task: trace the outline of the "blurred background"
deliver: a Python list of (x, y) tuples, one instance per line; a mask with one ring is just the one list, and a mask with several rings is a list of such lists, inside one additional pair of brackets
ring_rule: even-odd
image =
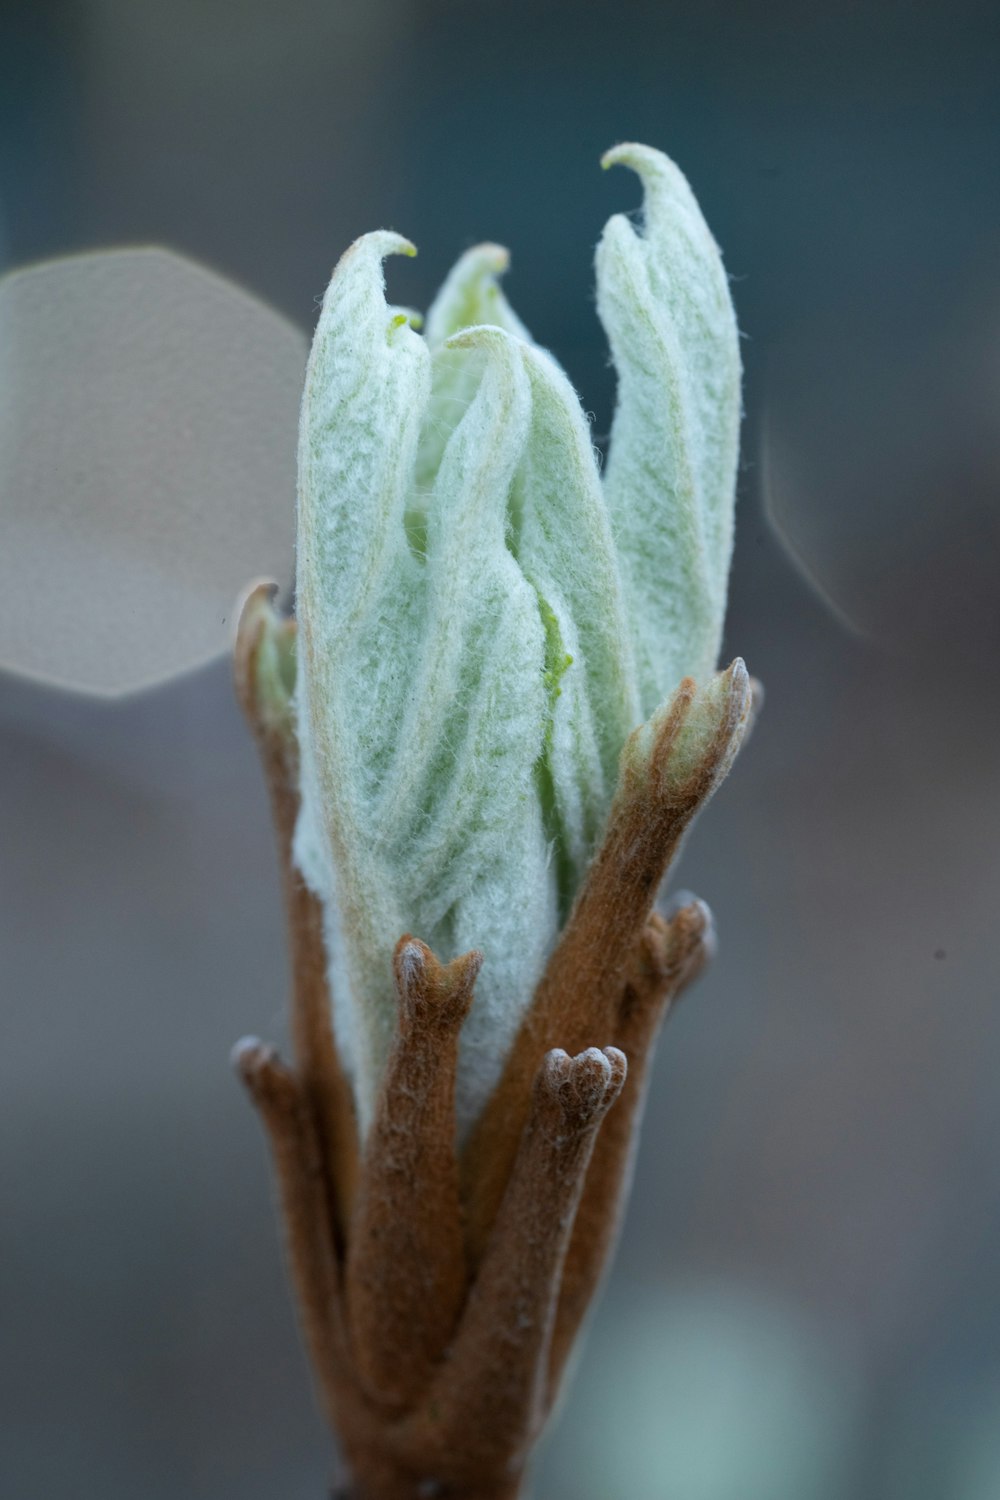
[[(546, 1500), (991, 1500), (1000, 1494), (1000, 1014), (997, 958), (1000, 483), (1000, 28), (993, 3), (772, 4), (410, 0), (0, 0), (0, 250), (5, 268), (100, 247), (160, 244), (229, 280), (184, 327), (185, 288), (146, 263), (130, 295), (145, 324), (150, 382), (187, 360), (156, 496), (116, 496), (73, 437), (53, 504), (74, 513), (54, 573), (35, 543), (47, 513), (23, 477), (58, 434), (33, 430), (30, 455), (0, 460), (0, 575), (10, 606), (0, 632), (0, 1150), (3, 1337), (0, 1460), (5, 1495), (86, 1500), (317, 1500), (331, 1480), (335, 1458), (311, 1399), (282, 1270), (262, 1137), (226, 1063), (231, 1043), (248, 1030), (281, 1040), (286, 979), (279, 899), (263, 785), (228, 684), (227, 613), (244, 575), (288, 571), (294, 511), (295, 401), (308, 332), (333, 261), (360, 231), (390, 225), (420, 245), (419, 260), (390, 266), (392, 300), (423, 308), (458, 252), (485, 237), (512, 247), (508, 293), (525, 322), (568, 368), (602, 439), (615, 389), (593, 303), (592, 253), (605, 218), (640, 201), (635, 179), (596, 167), (606, 146), (631, 137), (667, 149), (687, 172), (724, 253), (745, 338), (746, 413), (728, 649), (767, 684), (767, 709), (734, 775), (701, 821), (676, 878), (712, 904), (721, 937), (716, 963), (670, 1023), (658, 1056), (631, 1206), (616, 1264), (564, 1406), (537, 1462), (534, 1493)], [(49, 322), (41, 352), (11, 282), (0, 296), (0, 394), (10, 414), (32, 368), (34, 412), (87, 383), (61, 365), (59, 298), (36, 281), (32, 316)], [(216, 364), (223, 303), (257, 357), (274, 469), (243, 463), (251, 399)], [(199, 412), (229, 403), (213, 489), (190, 497)], [(115, 584), (89, 570), (110, 548), (125, 592), (148, 570), (149, 591), (117, 618)], [(115, 282), (77, 301), (121, 310)]]

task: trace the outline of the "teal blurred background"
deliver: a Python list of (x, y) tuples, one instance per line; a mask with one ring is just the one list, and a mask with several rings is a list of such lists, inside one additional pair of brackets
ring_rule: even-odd
[[(548, 1500), (988, 1500), (1000, 1495), (1000, 985), (997, 968), (1000, 482), (1000, 27), (995, 4), (449, 3), (445, 0), (76, 0), (0, 0), (0, 252), (7, 268), (76, 250), (152, 241), (201, 260), (309, 330), (333, 261), (360, 231), (389, 225), (419, 244), (419, 259), (390, 267), (392, 300), (424, 307), (458, 252), (485, 237), (511, 246), (510, 296), (522, 318), (567, 367), (601, 436), (609, 429), (614, 383), (593, 305), (592, 250), (609, 213), (639, 204), (636, 182), (596, 166), (606, 146), (633, 137), (670, 151), (690, 178), (724, 254), (745, 339), (746, 411), (728, 652), (743, 654), (769, 694), (754, 740), (692, 837), (677, 878), (713, 906), (721, 940), (715, 965), (671, 1023), (658, 1056), (633, 1197), (617, 1263), (564, 1407), (537, 1463), (535, 1493)], [(103, 703), (11, 676), (0, 679), (0, 1164), (4, 1290), (0, 1464), (5, 1494), (27, 1500), (69, 1492), (80, 1500), (308, 1500), (326, 1493), (334, 1456), (311, 1401), (282, 1272), (262, 1140), (226, 1064), (239, 1034), (283, 1035), (284, 937), (262, 784), (221, 660), (146, 692)]]

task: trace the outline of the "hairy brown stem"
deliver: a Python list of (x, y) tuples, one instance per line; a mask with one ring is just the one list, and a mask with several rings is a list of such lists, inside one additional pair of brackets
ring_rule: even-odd
[(649, 919), (634, 956), (622, 994), (614, 1041), (628, 1059), (628, 1072), (619, 1101), (600, 1131), (577, 1212), (564, 1268), (549, 1361), (549, 1403), (554, 1399), (562, 1372), (581, 1323), (607, 1267), (630, 1186), (639, 1127), (656, 1039), (666, 1013), (704, 964), (711, 916), (703, 903), (696, 901), (682, 908), (668, 925), (654, 913)]
[(271, 602), (277, 590), (273, 583), (261, 582), (247, 590), (239, 617), (234, 656), (234, 673), (237, 696), (257, 744), (270, 800), (277, 841), (290, 951), (292, 1043), (299, 1081), (315, 1117), (316, 1127), (334, 1197), (338, 1237), (343, 1244), (357, 1182), (358, 1166), (357, 1126), (350, 1088), (339, 1061), (333, 1034), (321, 905), (302, 879), (291, 854), (299, 806), (297, 742), (288, 706), (266, 691), (263, 651), (283, 652), (294, 664), (295, 620), (277, 620)]
[(432, 1464), (447, 1458), (454, 1469), (454, 1454), (461, 1450), (469, 1479), (521, 1463), (545, 1416), (544, 1373), (563, 1261), (598, 1128), (620, 1092), (626, 1075), (625, 1058), (615, 1049), (591, 1049), (573, 1057), (555, 1048), (544, 1058), (533, 1087), (528, 1119), (504, 1198), (448, 1361), (430, 1390), (427, 1408), (434, 1416), (421, 1413), (415, 1439)]
[(531, 1078), (542, 1054), (556, 1044), (575, 1051), (613, 1035), (628, 969), (664, 876), (696, 812), (707, 800), (735, 752), (750, 709), (750, 687), (745, 668), (740, 660), (729, 669), (726, 696), (727, 709), (711, 742), (682, 776), (669, 774), (697, 690), (691, 678), (683, 681), (656, 733), (645, 764), (637, 767), (624, 751), (622, 779), (610, 813), (605, 838), (595, 856), (567, 924), (546, 969), (507, 1060), (501, 1078), (471, 1136), (463, 1157), (463, 1195), (467, 1206), (469, 1250), (474, 1264), (480, 1258), (501, 1198), (527, 1114)]
[(295, 628), (271, 607), (272, 586), (256, 585), (241, 611), (236, 650), (237, 691), (260, 750), (277, 834), (290, 942), (294, 1069), (256, 1039), (239, 1044), (234, 1058), (269, 1135), (300, 1319), (326, 1415), (341, 1439), (351, 1478), (343, 1500), (516, 1500), (527, 1455), (553, 1402), (570, 1347), (609, 1258), (629, 1177), (648, 1068), (662, 1016), (705, 962), (710, 917), (695, 901), (666, 921), (651, 911), (656, 892), (691, 820), (726, 770), (747, 718), (750, 691), (742, 663), (733, 664), (714, 700), (699, 700), (693, 683), (684, 682), (668, 708), (628, 742), (607, 830), (491, 1099), (459, 1162), (456, 1152), (454, 1102), (459, 1036), (483, 957), (472, 952), (443, 965), (415, 936), (399, 938), (393, 959), (399, 1005), (398, 1026), (360, 1164), (353, 1101), (334, 1043), (321, 906), (296, 872), (292, 847), (299, 806), (299, 759), (292, 708)]
[(250, 1037), (234, 1048), (234, 1063), (258, 1109), (270, 1141), (285, 1230), (290, 1273), (295, 1288), (302, 1328), (328, 1417), (333, 1422), (339, 1407), (339, 1383), (335, 1374), (343, 1365), (344, 1335), (340, 1314), (338, 1266), (331, 1234), (331, 1212), (321, 1154), (308, 1107), (304, 1103), (296, 1079), (271, 1048)]
[(472, 952), (443, 967), (424, 944), (407, 935), (398, 942), (393, 962), (400, 1005), (399, 1026), (365, 1148), (347, 1261), (347, 1304), (358, 1376), (372, 1398), (405, 1408), (423, 1392), (453, 1333), (467, 1290), (456, 1153), (454, 1100), (459, 1030), (470, 1006), (483, 955)]

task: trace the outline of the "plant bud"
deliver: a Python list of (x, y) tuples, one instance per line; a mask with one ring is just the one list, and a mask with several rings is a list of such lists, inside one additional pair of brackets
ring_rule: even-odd
[[(514, 315), (497, 283), (507, 252), (488, 244), (467, 252), (449, 275), (419, 334), (413, 314), (385, 303), (382, 259), (414, 248), (394, 232), (366, 234), (343, 255), (326, 293), (309, 363), (301, 416), (297, 571), (298, 661), (296, 696), (302, 799), (295, 858), (324, 905), (335, 1028), (365, 1131), (397, 1019), (391, 955), (400, 934), (411, 931), (445, 960), (475, 947), (486, 957), (462, 1037), (457, 1103), (460, 1128), (469, 1127), (488, 1097), (604, 827), (627, 740), (689, 674), (707, 685), (719, 649), (730, 555), (740, 402), (739, 339), (720, 256), (683, 176), (666, 157), (643, 146), (620, 146), (604, 159), (634, 166), (647, 192), (643, 229), (616, 215), (606, 227), (597, 255), (598, 305), (620, 382), (609, 463), (602, 480), (584, 411), (564, 372)], [(719, 695), (705, 687), (706, 714)]]

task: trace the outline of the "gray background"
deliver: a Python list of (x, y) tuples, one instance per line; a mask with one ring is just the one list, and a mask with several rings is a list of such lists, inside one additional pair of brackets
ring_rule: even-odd
[[(155, 0), (0, 6), (0, 215), (6, 264), (103, 244), (157, 241), (203, 260), (308, 328), (333, 260), (359, 231), (388, 224), (417, 241), (420, 259), (391, 267), (393, 300), (424, 306), (456, 253), (481, 237), (512, 246), (511, 298), (535, 335), (561, 357), (605, 434), (614, 390), (592, 298), (591, 252), (607, 214), (639, 201), (635, 182), (595, 165), (613, 141), (633, 137), (669, 149), (690, 177), (725, 255), (745, 336), (747, 414), (728, 643), (767, 684), (768, 706), (752, 744), (692, 838), (677, 878), (712, 904), (722, 939), (716, 964), (672, 1022), (659, 1055), (624, 1243), (573, 1388), (536, 1471), (545, 1500), (993, 1500), (1000, 1492), (1000, 1013), (995, 952), (1000, 800), (996, 771), (1000, 434), (1000, 54), (994, 5), (438, 4), (425, 0)], [(7, 679), (0, 686), (0, 1145), (3, 1318), (0, 1460), (5, 1495), (103, 1500), (304, 1500), (324, 1494), (334, 1459), (311, 1399), (280, 1265), (262, 1140), (225, 1060), (243, 1031), (282, 1037), (285, 975), (277, 888), (262, 784), (221, 663), (146, 694), (104, 705)]]

